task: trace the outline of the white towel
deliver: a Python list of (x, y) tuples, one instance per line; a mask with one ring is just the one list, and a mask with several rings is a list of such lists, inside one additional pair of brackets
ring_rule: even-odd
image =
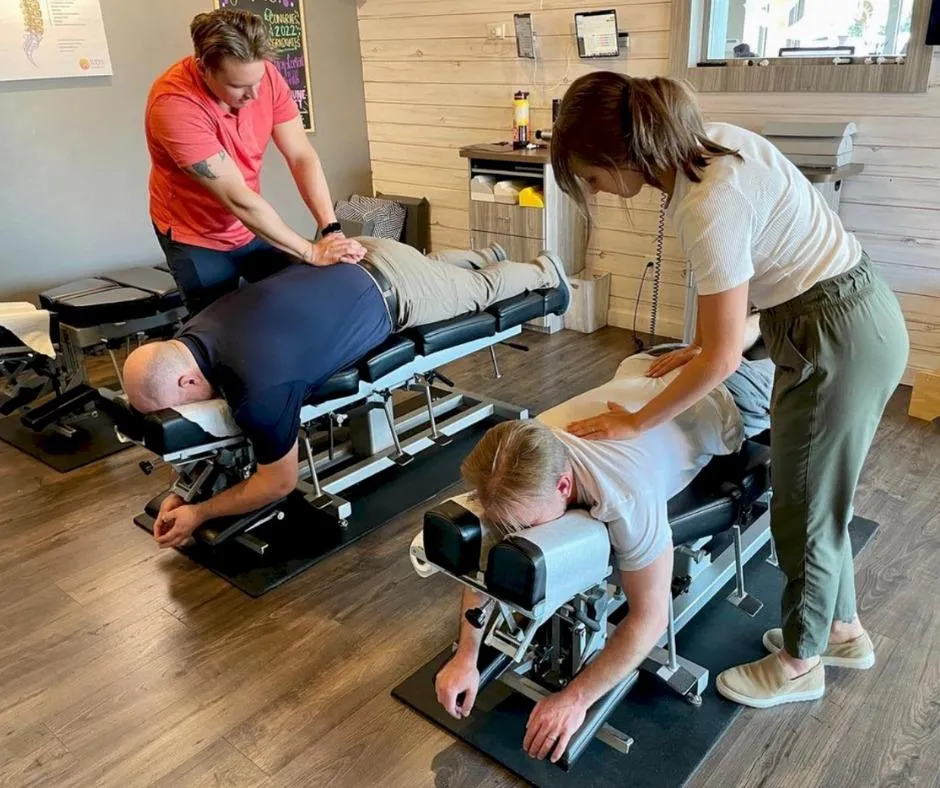
[(187, 420), (196, 424), (206, 432), (217, 438), (231, 437), (240, 435), (241, 431), (234, 419), (228, 405), (224, 399), (214, 399), (206, 401), (187, 404), (175, 407), (174, 410)]
[(12, 333), (30, 349), (51, 358), (56, 356), (50, 333), (50, 313), (46, 310), (40, 310), (28, 302), (9, 302), (0, 304), (0, 325)]

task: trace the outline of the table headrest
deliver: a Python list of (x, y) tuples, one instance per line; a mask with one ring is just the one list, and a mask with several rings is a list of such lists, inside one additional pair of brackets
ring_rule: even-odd
[(557, 520), (503, 537), (497, 531), (483, 522), (478, 504), (472, 495), (462, 495), (439, 504), (425, 513), (423, 532), (423, 551), (428, 562), (454, 575), (473, 575), (483, 569), (488, 594), (530, 611), (544, 601), (544, 610), (550, 612), (576, 594), (602, 582), (610, 572), (610, 544), (606, 526), (583, 510), (573, 509)]
[(490, 550), (485, 576), (488, 592), (495, 597), (529, 610), (544, 602), (543, 613), (546, 617), (575, 595), (604, 581), (610, 573), (610, 543), (607, 527), (584, 510), (572, 509), (554, 521), (511, 534)]
[(473, 493), (466, 493), (439, 504), (426, 512), (424, 517), (423, 534), (424, 549), (428, 561), (453, 574), (460, 575), (473, 574), (484, 568), (488, 551), (501, 537), (482, 521), (482, 509)]
[(233, 417), (230, 408), (224, 399), (217, 398), (209, 400), (177, 406), (173, 410), (183, 418), (197, 425), (206, 432), (216, 438), (236, 437), (242, 433)]
[(241, 431), (235, 423), (225, 400), (218, 399), (142, 414), (131, 406), (123, 394), (106, 389), (100, 389), (103, 409), (111, 416), (120, 432), (131, 440), (141, 443), (156, 454), (163, 455), (172, 454), (241, 435)]

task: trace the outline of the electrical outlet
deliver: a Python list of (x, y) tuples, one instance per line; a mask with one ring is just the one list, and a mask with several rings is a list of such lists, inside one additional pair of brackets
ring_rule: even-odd
[(505, 33), (505, 25), (502, 23), (488, 23), (486, 26), (486, 38), (489, 40), (504, 40), (506, 36)]

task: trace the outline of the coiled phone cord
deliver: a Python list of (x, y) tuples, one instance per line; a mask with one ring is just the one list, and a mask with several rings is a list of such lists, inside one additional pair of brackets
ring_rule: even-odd
[(664, 239), (667, 196), (664, 192), (661, 201), (656, 244), (656, 255), (654, 260), (647, 263), (643, 272), (635, 301), (632, 331), (636, 351), (644, 350), (644, 342), (637, 336), (636, 325), (639, 301), (644, 287), (646, 275), (649, 269), (653, 267), (652, 294), (652, 300), (650, 314), (650, 330), (651, 342), (655, 341), (657, 317), (660, 293), (662, 264), (664, 245)]
[(652, 284), (652, 300), (650, 316), (650, 331), (651, 341), (655, 341), (657, 321), (657, 316), (660, 294), (662, 261), (663, 257), (667, 194), (662, 192), (656, 244), (656, 255), (654, 263), (654, 270)]

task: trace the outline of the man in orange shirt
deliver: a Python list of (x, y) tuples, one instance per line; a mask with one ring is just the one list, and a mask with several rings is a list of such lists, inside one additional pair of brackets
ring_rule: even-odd
[[(152, 163), (149, 187), (151, 217), (162, 249), (192, 315), (225, 293), (237, 288), (240, 277), (253, 282), (292, 263), (319, 265), (359, 261), (366, 252), (357, 241), (345, 238), (336, 221), (329, 190), (317, 153), (309, 143), (287, 83), (269, 59), (273, 55), (263, 20), (247, 11), (222, 9), (196, 16), (190, 27), (196, 53), (173, 65), (153, 83), (148, 99), (144, 124)], [(289, 227), (260, 193), (260, 177), (265, 149), (272, 139), (287, 163), (303, 199), (321, 230), (321, 239), (314, 243)]]

